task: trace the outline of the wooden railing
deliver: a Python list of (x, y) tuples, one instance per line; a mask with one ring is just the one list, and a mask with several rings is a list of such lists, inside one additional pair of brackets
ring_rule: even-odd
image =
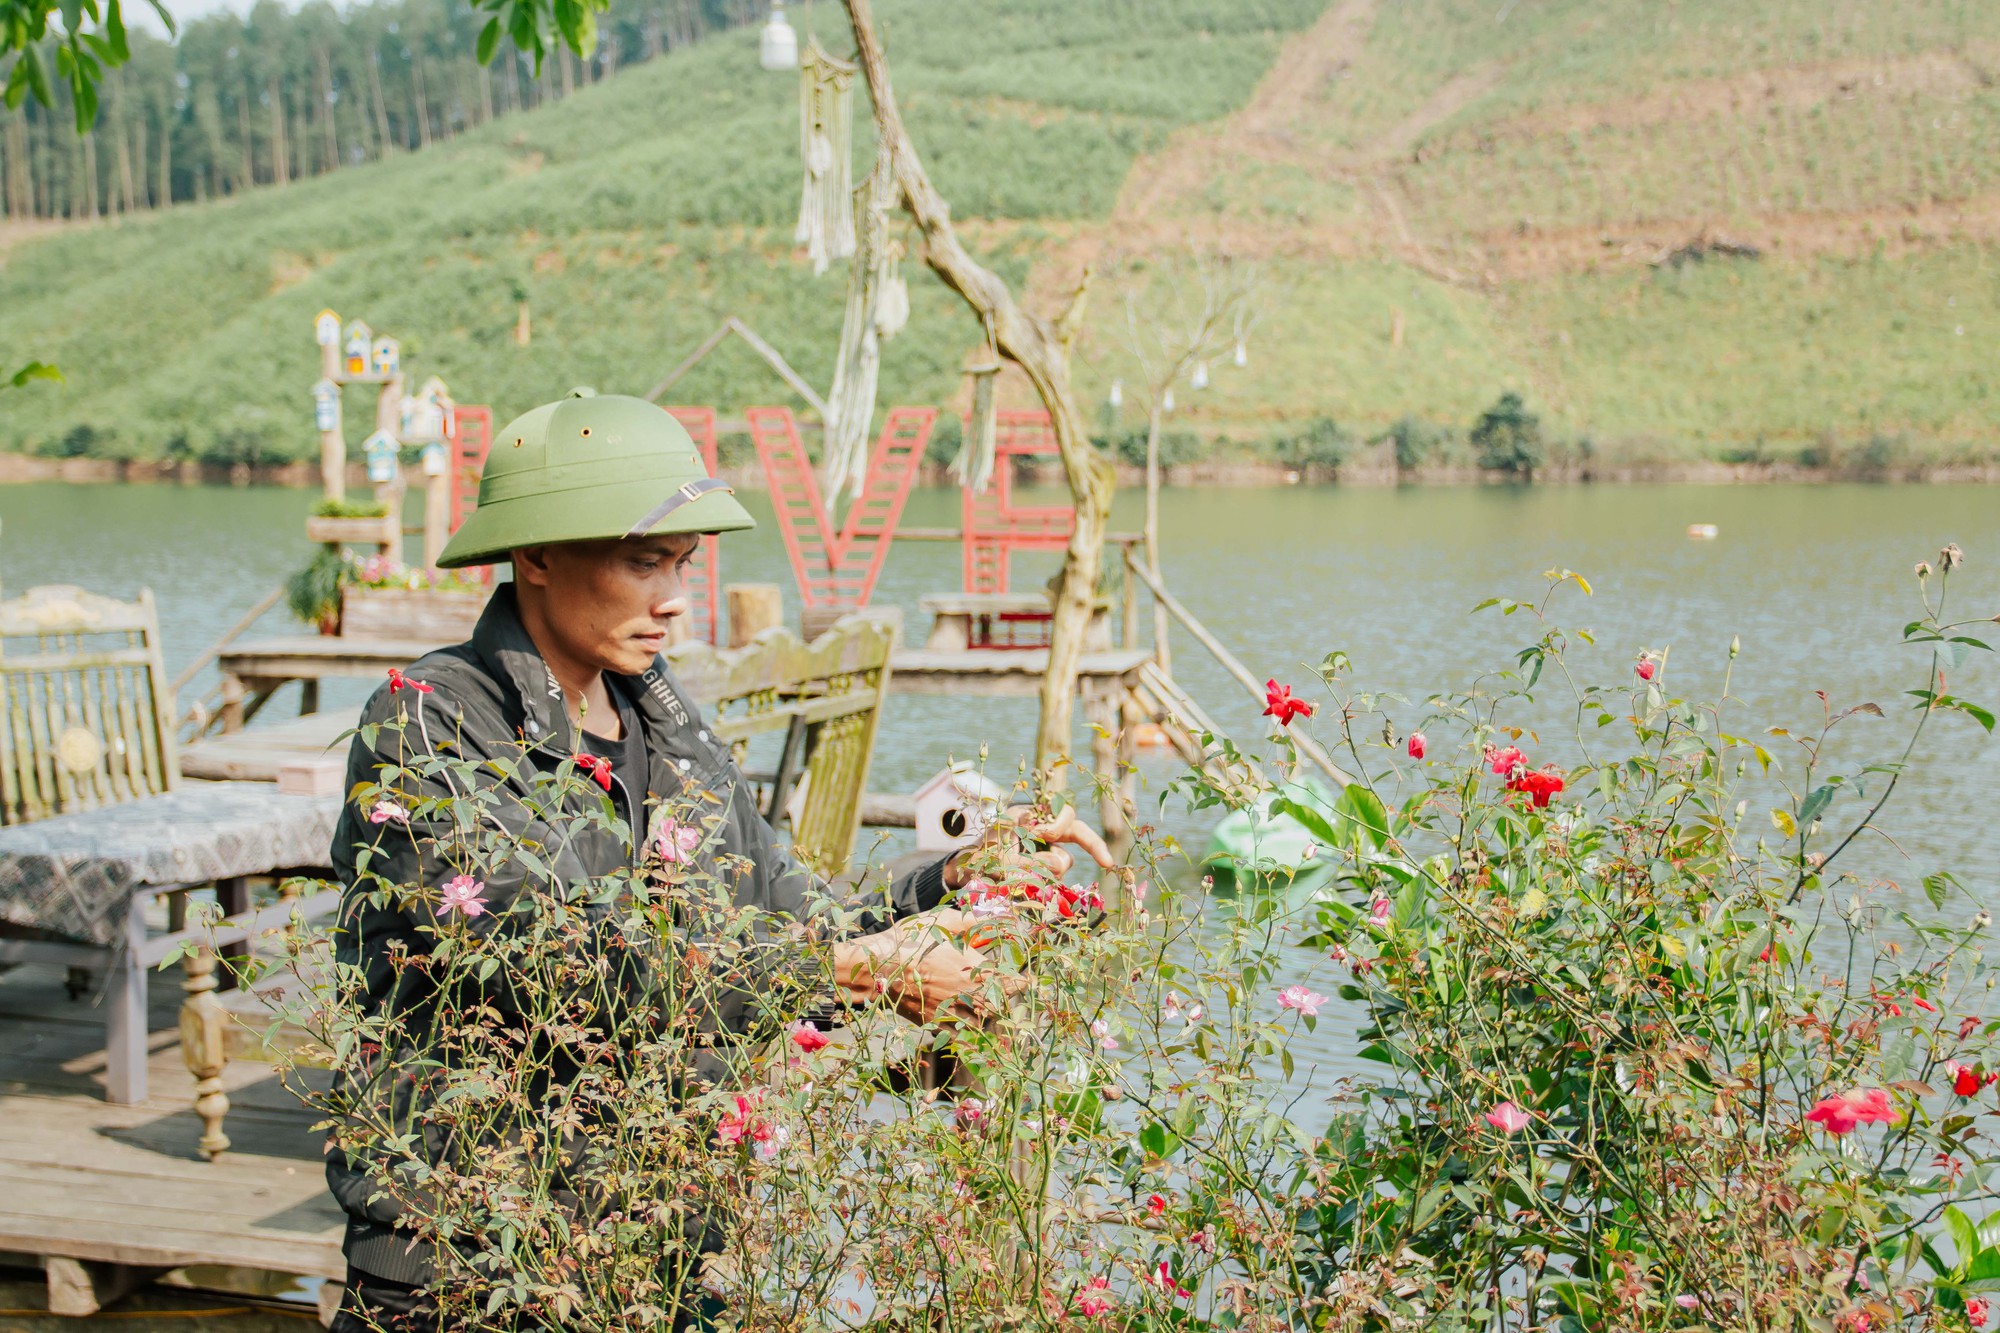
[[(1221, 664), (1225, 671), (1241, 684), (1252, 699), (1261, 704), (1266, 700), (1266, 687), (1195, 617), (1134, 556), (1132, 548), (1128, 545), (1125, 549), (1125, 562), (1128, 580), (1137, 579), (1151, 591), (1157, 604), (1163, 607)], [(1303, 732), (1295, 731), (1289, 735), (1298, 752), (1338, 785), (1344, 786), (1355, 780), (1336, 764), (1324, 748)]]

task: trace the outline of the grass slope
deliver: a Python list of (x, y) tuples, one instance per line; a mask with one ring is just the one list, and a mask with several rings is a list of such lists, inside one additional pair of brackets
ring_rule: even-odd
[[(10, 394), (0, 406), (0, 445), (46, 451), (258, 461), (304, 456), (315, 448), (306, 394), (318, 371), (310, 317), (324, 305), (399, 336), (412, 375), (442, 374), (462, 399), (517, 411), (580, 382), (639, 392), (730, 312), (744, 316), (816, 382), (828, 382), (843, 300), (843, 273), (814, 278), (790, 253), (799, 188), (795, 82), (756, 71), (753, 33), (736, 33), (630, 70), (557, 106), (513, 118), (433, 150), (200, 207), (20, 244), (0, 266), (0, 360), (40, 356), (66, 368), (67, 388)], [(1161, 0), (1080, 10), (1062, 0), (904, 0), (881, 7), (905, 108), (937, 181), (963, 217), (1000, 220), (991, 257), (1018, 281), (1040, 224), (1105, 216), (1135, 157), (1159, 147), (1171, 130), (1239, 105), (1272, 61), (1282, 34), (1314, 19), (1319, 0)], [(933, 401), (949, 393), (976, 330), (956, 299), (928, 278), (913, 285), (913, 326), (887, 357), (883, 390), (892, 400)], [(782, 392), (763, 368), (732, 348), (685, 383), (688, 400), (744, 403)], [(511, 343), (518, 291), (535, 312), (532, 348)]]
[[(1521, 390), (1557, 431), (1622, 457), (1825, 458), (1852, 443), (1880, 462), (1987, 453), (2000, 381), (1986, 352), (2000, 330), (2000, 7), (1984, 0), (1136, 0), (901, 0), (883, 7), (901, 98), (939, 185), (1008, 278), (1059, 291), (1082, 252), (1139, 262), (1203, 234), (1269, 269), (1248, 368), (1217, 367), (1213, 390), (1180, 394), (1186, 428), (1254, 443), (1326, 416), (1366, 435), (1407, 414), (1462, 427), (1504, 390)], [(309, 454), (310, 314), (325, 304), (403, 337), (407, 365), (505, 413), (583, 382), (641, 390), (728, 312), (747, 317), (816, 382), (827, 382), (843, 296), (840, 273), (813, 279), (790, 252), (798, 170), (792, 84), (755, 73), (749, 33), (723, 37), (428, 153), (158, 218), (22, 243), (0, 265), (0, 360), (59, 359), (72, 379), (0, 399), (0, 447), (267, 460)], [(913, 264), (913, 325), (884, 357), (885, 399), (938, 402), (958, 390), (958, 365), (977, 334), (959, 303)], [(1078, 356), (1081, 383), (1096, 395), (1133, 371), (1122, 351), (1124, 310), (1107, 276)], [(782, 394), (749, 354), (730, 346), (689, 379), (676, 397), (737, 406)], [(1763, 258), (1654, 267), (1647, 261), (1706, 232), (1754, 242)], [(517, 291), (534, 309), (534, 347), (511, 344)]]

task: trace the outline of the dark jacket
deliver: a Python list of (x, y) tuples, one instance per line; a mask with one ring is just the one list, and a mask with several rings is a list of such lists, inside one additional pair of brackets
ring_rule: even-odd
[[(364, 731), (351, 744), (346, 789), (384, 781), (382, 770), (416, 764), (424, 746), (415, 724), (395, 724), (421, 709), (430, 744), (443, 755), (473, 760), (528, 757), (535, 770), (548, 774), (578, 751), (557, 684), (521, 623), (511, 583), (493, 594), (470, 642), (433, 652), (406, 672), (432, 690), (378, 688), (361, 713)], [(698, 855), (696, 869), (732, 885), (735, 905), (802, 919), (827, 892), (789, 855), (757, 808), (754, 790), (658, 658), (646, 674), (607, 682), (633, 705), (644, 740), (650, 795), (670, 800), (703, 791), (717, 798), (723, 821)], [(437, 886), (457, 872), (443, 862), (420, 817), (409, 830), (370, 823), (369, 802), (350, 796), (333, 836), (332, 863), (345, 887), (335, 956), (362, 973), (362, 1008), (411, 1015), (437, 999), (426, 971), (392, 965), (395, 952), (427, 953), (435, 918), (427, 907), (370, 902), (376, 883)], [(400, 1210), (375, 1179), (333, 1149), (327, 1167), (330, 1189), (350, 1219), (344, 1249), (352, 1266), (380, 1277), (422, 1285), (432, 1276), (429, 1256), (394, 1227)], [(529, 809), (529, 775), (492, 776), (502, 824), (518, 839), (556, 848), (552, 876), (563, 883), (603, 877), (635, 864), (633, 845), (607, 828), (566, 821), (562, 836)], [(910, 872), (870, 902), (848, 901), (864, 910), (861, 930), (881, 929), (895, 919), (936, 907), (943, 894), (941, 861)], [(507, 906), (532, 886), (517, 861), (485, 878), (487, 914), (469, 921), (478, 930), (508, 929)], [(746, 1034), (752, 1021), (752, 997), (740, 990), (727, 993), (702, 1025), (719, 1035)], [(404, 778), (404, 791), (418, 798), (450, 795), (444, 777)], [(480, 997), (507, 1012), (509, 991), (503, 976)], [(422, 1125), (424, 1093), (416, 1088), (401, 1109)], [(630, 803), (643, 808), (648, 792), (637, 792)]]

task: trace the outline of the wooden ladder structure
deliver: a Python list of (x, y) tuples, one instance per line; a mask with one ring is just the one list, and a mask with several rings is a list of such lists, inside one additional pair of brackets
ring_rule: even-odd
[(795, 417), (788, 407), (752, 407), (745, 413), (753, 440), (770, 485), (776, 518), (807, 612), (835, 612), (864, 606), (872, 595), (937, 415), (936, 408), (891, 408), (871, 453), (861, 496), (851, 505), (838, 531), (831, 527), (813, 467), (800, 438)]

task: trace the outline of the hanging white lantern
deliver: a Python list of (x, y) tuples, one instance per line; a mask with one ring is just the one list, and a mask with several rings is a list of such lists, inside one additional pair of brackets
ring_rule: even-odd
[(1233, 356), (1233, 364), (1239, 368), (1247, 366), (1247, 346), (1244, 342), (1239, 340), (1235, 345)]
[(798, 66), (798, 47), (796, 34), (784, 13), (782, 0), (774, 0), (771, 15), (761, 31), (759, 46), (759, 64), (765, 70), (775, 72), (795, 70)]
[(1175, 402), (1173, 390), (1170, 385), (1164, 390), (1161, 401), (1162, 412), (1171, 414), (1174, 410)]
[(1114, 409), (1122, 408), (1123, 400), (1123, 393), (1122, 380), (1114, 379), (1109, 389), (1108, 398), (1109, 406)]
[(1205, 390), (1209, 384), (1209, 375), (1206, 361), (1197, 361), (1193, 366), (1190, 377), (1191, 386), (1197, 390)]

